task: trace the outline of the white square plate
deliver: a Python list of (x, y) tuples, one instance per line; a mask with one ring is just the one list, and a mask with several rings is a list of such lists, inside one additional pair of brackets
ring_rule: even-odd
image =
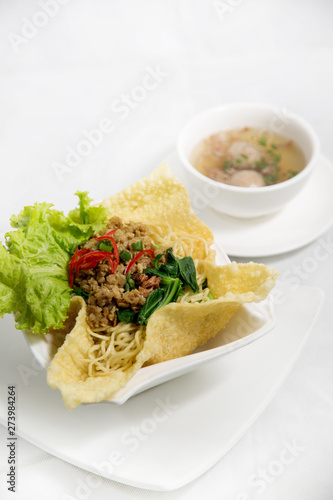
[[(323, 300), (323, 291), (301, 286), (293, 290), (288, 286), (279, 284), (280, 299), (276, 311), (277, 322), (272, 331), (260, 339), (200, 367), (191, 373), (157, 386), (134, 397), (121, 406), (100, 404), (78, 407), (69, 413), (64, 406), (59, 391), (53, 391), (47, 386), (44, 368), (40, 367), (21, 333), (14, 328), (13, 318), (7, 315), (0, 323), (0, 390), (6, 395), (8, 385), (16, 385), (18, 416), (18, 434), (42, 449), (60, 458), (84, 469), (122, 483), (152, 490), (173, 490), (190, 482), (209, 469), (230, 450), (270, 402), (296, 360), (313, 325)], [(6, 426), (7, 418), (6, 398), (0, 398), (0, 422)]]

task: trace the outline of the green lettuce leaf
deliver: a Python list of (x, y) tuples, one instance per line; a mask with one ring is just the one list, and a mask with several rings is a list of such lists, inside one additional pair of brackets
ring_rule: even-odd
[(36, 333), (46, 333), (51, 328), (57, 329), (62, 327), (69, 305), (71, 296), (73, 292), (69, 286), (68, 275), (68, 264), (77, 246), (106, 227), (107, 211), (103, 206), (91, 207), (87, 192), (76, 192), (79, 199), (79, 208), (73, 210), (66, 216), (61, 212), (51, 208), (52, 204), (44, 203), (36, 203), (32, 206), (26, 207), (18, 215), (11, 217), (11, 226), (16, 229), (6, 234), (6, 247), (0, 243), (0, 318), (6, 313), (15, 313), (16, 327), (22, 330), (28, 329)]

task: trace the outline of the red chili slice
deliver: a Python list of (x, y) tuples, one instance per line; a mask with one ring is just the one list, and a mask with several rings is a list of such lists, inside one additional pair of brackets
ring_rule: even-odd
[(89, 249), (83, 248), (85, 249), (78, 250), (78, 246), (75, 252), (72, 257), (71, 261), (70, 261), (69, 265), (74, 265), (81, 256), (89, 252)]
[(106, 234), (96, 238), (93, 238), (97, 241), (105, 239), (109, 239), (110, 235), (111, 235), (117, 230), (115, 229), (107, 233)]
[(107, 239), (111, 241), (112, 245), (114, 251), (110, 254), (113, 255), (114, 255), (116, 260), (115, 262), (116, 266), (115, 265), (114, 271), (115, 271), (119, 264), (119, 259), (120, 261), (119, 255), (119, 251), (116, 243), (114, 239), (111, 235), (113, 233), (117, 230), (115, 229), (106, 234), (97, 238), (96, 237), (96, 241), (101, 241)]
[(153, 260), (154, 258), (155, 260), (155, 255), (153, 251), (151, 250), (142, 250), (131, 260), (125, 269), (124, 274), (127, 274), (133, 266), (139, 259), (142, 255), (147, 254), (151, 256)]
[(112, 258), (112, 254), (110, 252), (100, 251), (93, 251), (81, 257), (79, 261), (77, 262), (75, 271), (77, 275), (81, 268), (82, 269), (90, 269), (96, 266), (99, 261), (105, 259), (105, 258), (109, 260), (111, 268), (112, 273), (114, 273), (115, 267), (115, 263)]
[(78, 246), (74, 254), (73, 255), (71, 260), (68, 265), (69, 265), (69, 281), (71, 289), (73, 287), (74, 277), (74, 272), (76, 264), (79, 259), (83, 255), (87, 253), (89, 253), (89, 249), (84, 249), (78, 250)]
[(116, 265), (114, 269), (114, 271), (115, 271), (119, 264), (120, 259), (119, 254), (119, 250), (115, 241), (112, 237), (109, 236), (110, 239), (113, 247), (114, 253), (116, 260)]
[(70, 287), (73, 288), (74, 278), (74, 274), (78, 274), (81, 269), (90, 269), (96, 266), (99, 261), (105, 259), (105, 258), (109, 260), (111, 268), (111, 272), (114, 274), (119, 264), (120, 259), (119, 256), (119, 251), (116, 243), (114, 239), (111, 235), (117, 230), (115, 228), (104, 235), (94, 239), (98, 241), (105, 239), (108, 239), (112, 242), (113, 252), (99, 251), (91, 251), (85, 248), (80, 250), (76, 249), (69, 264), (69, 279)]

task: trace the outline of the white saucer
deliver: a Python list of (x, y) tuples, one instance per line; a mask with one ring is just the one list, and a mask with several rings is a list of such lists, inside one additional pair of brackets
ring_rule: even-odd
[[(216, 243), (223, 248), (229, 256), (248, 257), (260, 257), (276, 255), (294, 250), (307, 244), (319, 237), (333, 224), (333, 198), (332, 194), (333, 178), (333, 166), (325, 157), (321, 156), (318, 165), (309, 182), (298, 196), (283, 209), (275, 214), (253, 219), (240, 219), (220, 214), (208, 206), (208, 201), (202, 200), (202, 209), (196, 210), (198, 217), (210, 227), (214, 234)], [(193, 201), (194, 190), (175, 151), (165, 159), (171, 168), (174, 174), (182, 180), (188, 188)]]
[[(84, 469), (122, 483), (148, 489), (164, 491), (178, 488), (192, 481), (209, 469), (229, 451), (259, 416), (271, 400), (296, 360), (313, 325), (323, 301), (323, 292), (317, 289), (299, 286), (296, 291), (285, 285), (279, 284), (280, 291), (285, 300), (276, 306), (277, 323), (273, 330), (255, 342), (207, 364), (190, 373), (133, 397), (123, 406), (99, 405), (81, 406), (69, 413), (62, 403), (59, 391), (53, 391), (47, 386), (44, 368), (39, 367), (22, 333), (15, 330), (13, 318), (8, 314), (0, 323), (0, 390), (3, 395), (7, 394), (7, 385), (15, 385), (18, 404), (18, 435), (57, 457)], [(0, 423), (6, 427), (8, 411), (6, 396), (0, 399)]]

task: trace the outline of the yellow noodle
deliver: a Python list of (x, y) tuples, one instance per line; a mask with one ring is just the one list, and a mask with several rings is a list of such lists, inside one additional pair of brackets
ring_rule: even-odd
[[(157, 245), (160, 245), (166, 248), (172, 247), (175, 255), (180, 258), (185, 256), (192, 255), (193, 251), (193, 240), (195, 239), (201, 243), (205, 251), (206, 257), (208, 257), (209, 253), (209, 248), (206, 240), (199, 236), (184, 233), (180, 234), (173, 232), (169, 224), (165, 223), (161, 226), (156, 225), (149, 223), (147, 223), (150, 232), (150, 236)], [(190, 249), (186, 248), (188, 245), (189, 242)]]
[(95, 345), (90, 348), (88, 355), (89, 360), (88, 369), (88, 376), (104, 375), (119, 369), (125, 370), (133, 364), (136, 356), (142, 347), (145, 335), (145, 327), (136, 325), (129, 323), (120, 323), (114, 327), (108, 327), (103, 337), (103, 340), (100, 339), (101, 335), (92, 332), (92, 336), (96, 341)]

